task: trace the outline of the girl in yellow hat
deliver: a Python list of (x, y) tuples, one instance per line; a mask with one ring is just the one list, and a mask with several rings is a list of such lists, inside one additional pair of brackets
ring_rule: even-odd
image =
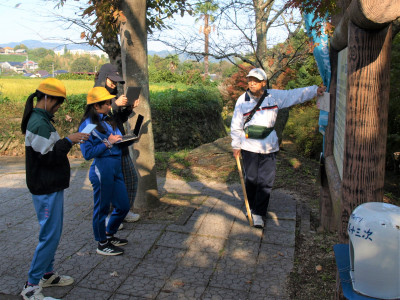
[[(125, 217), (130, 209), (128, 196), (122, 173), (121, 162), (121, 148), (116, 143), (122, 139), (122, 134), (113, 120), (107, 117), (111, 107), (111, 101), (115, 96), (110, 94), (105, 87), (94, 87), (89, 92), (87, 96), (87, 105), (79, 129), (80, 133), (88, 124), (93, 124), (97, 126), (92, 132), (87, 142), (81, 145), (81, 149), (83, 156), (86, 160), (94, 159), (89, 172), (89, 178), (93, 187), (94, 198), (93, 221), (93, 228), (95, 240), (98, 242), (97, 253), (103, 255), (118, 255), (123, 254), (123, 250), (120, 246), (126, 245), (128, 241), (114, 236)], [(111, 202), (114, 208), (108, 223), (106, 227), (105, 221), (108, 214)]]
[[(61, 139), (52, 123), (54, 114), (60, 107), (66, 98), (66, 89), (62, 82), (54, 78), (48, 78), (41, 82), (35, 93), (31, 94), (27, 99), (21, 125), (21, 132), (25, 134), (26, 166), (26, 180), (28, 188), (31, 193), (38, 220), (40, 225), (39, 242), (34, 254), (28, 275), (28, 279), (21, 293), (22, 299), (44, 299), (41, 291), (43, 287), (58, 286), (65, 286), (73, 283), (73, 279), (68, 276), (58, 275), (53, 269), (54, 256), (60, 240), (63, 223), (63, 212), (64, 190), (69, 187), (70, 177), (70, 167), (67, 155), (74, 143), (83, 143), (90, 135), (78, 132)], [(34, 108), (34, 98), (38, 99)]]

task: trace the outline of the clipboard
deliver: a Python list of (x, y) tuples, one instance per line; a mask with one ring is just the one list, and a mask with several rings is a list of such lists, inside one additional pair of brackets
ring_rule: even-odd
[(137, 87), (129, 86), (131, 87), (127, 87), (126, 98), (127, 96), (128, 102), (126, 106), (131, 106), (135, 103), (133, 102), (138, 99), (141, 91), (141, 87)]

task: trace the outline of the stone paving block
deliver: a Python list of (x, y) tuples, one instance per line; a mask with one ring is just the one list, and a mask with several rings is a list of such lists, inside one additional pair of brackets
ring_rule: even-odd
[(229, 240), (226, 245), (224, 256), (228, 256), (234, 258), (243, 258), (245, 259), (251, 257), (257, 257), (257, 256), (259, 252), (260, 244), (256, 242), (251, 241), (233, 240)]
[(184, 233), (174, 233), (167, 231), (161, 237), (156, 243), (156, 245), (161, 246), (177, 248), (183, 249), (187, 249), (192, 241), (193, 237), (192, 235)]
[(169, 280), (163, 288), (160, 293), (155, 299), (161, 299), (165, 300), (170, 299), (170, 300), (181, 299), (191, 299), (195, 300), (199, 299), (205, 290), (206, 286), (191, 285), (186, 283), (184, 285), (182, 282), (174, 280)]
[(0, 265), (0, 270), (1, 274), (0, 276), (14, 276), (27, 280), (27, 274), (30, 267), (32, 257), (22, 256), (18, 257), (16, 257), (12, 259), (2, 259), (2, 262), (5, 262)]
[(250, 257), (246, 259), (242, 258), (223, 257), (219, 260), (217, 265), (216, 268), (218, 270), (228, 270), (232, 272), (248, 272), (253, 273), (255, 269), (257, 261), (257, 257), (256, 256), (254, 257)]
[(204, 236), (197, 235), (195, 236), (194, 236), (190, 245), (189, 244), (189, 249), (192, 250), (196, 251), (207, 252), (220, 253), (223, 249), (226, 242), (226, 239)]
[(185, 253), (184, 249), (166, 247), (162, 246), (154, 246), (151, 250), (146, 256), (144, 260), (145, 262), (150, 263), (156, 264), (160, 262), (167, 264), (177, 264), (183, 257)]
[(135, 230), (127, 233), (130, 234), (126, 237), (129, 242), (124, 248), (126, 253), (134, 257), (143, 258), (153, 246), (155, 242), (160, 236), (160, 232), (151, 230)]
[(104, 270), (110, 273), (113, 273), (113, 275), (124, 274), (129, 274), (140, 264), (141, 260), (142, 259), (135, 258), (129, 255), (129, 253), (124, 253), (123, 255), (113, 256), (108, 256), (103, 259), (96, 267), (96, 269), (99, 269)]
[(109, 292), (104, 291), (100, 290), (90, 289), (81, 287), (77, 286), (79, 287), (75, 287), (62, 299), (67, 300), (84, 300), (105, 300), (110, 298), (112, 294)]
[(148, 299), (150, 298), (138, 297), (137, 297), (133, 295), (128, 295), (116, 293), (115, 293), (111, 296), (110, 300), (139, 300)]
[(158, 264), (150, 263), (145, 261), (140, 263), (137, 267), (131, 274), (131, 275), (139, 277), (144, 275), (148, 277), (154, 278), (159, 280), (161, 279), (165, 280), (168, 279), (176, 267), (176, 265), (163, 263), (156, 263)]
[(113, 293), (121, 284), (128, 277), (128, 273), (124, 270), (115, 270), (115, 268), (108, 269), (104, 268), (94, 268), (85, 278), (85, 280), (83, 280), (78, 283), (78, 286), (85, 287), (89, 289), (100, 290)]
[(253, 293), (249, 293), (248, 298), (248, 300), (288, 300), (291, 298), (282, 296), (283, 297), (278, 296), (274, 296), (266, 294), (267, 295), (262, 295), (261, 293), (257, 292)]
[(288, 246), (292, 246), (292, 248), (295, 244), (295, 232), (285, 232), (277, 231), (273, 232), (269, 231), (264, 231), (264, 236), (262, 240), (262, 243), (274, 244), (279, 245)]
[(210, 252), (203, 252), (191, 250), (188, 250), (183, 258), (179, 263), (179, 265), (190, 267), (215, 268), (214, 267), (216, 266), (218, 259), (219, 261), (220, 256), (219, 254)]
[(270, 219), (289, 220), (296, 220), (296, 211), (285, 211), (269, 210), (267, 213), (267, 218)]
[(131, 274), (125, 281), (118, 289), (116, 293), (121, 294), (131, 295), (137, 297), (141, 297), (151, 299), (155, 299), (162, 289), (166, 281), (162, 279), (156, 280), (153, 278), (147, 276), (147, 274), (138, 274), (140, 275)]
[(271, 219), (267, 219), (265, 225), (265, 227), (264, 231), (270, 231), (275, 232), (273, 231), (278, 231), (295, 232), (296, 226), (296, 221), (294, 220), (282, 220), (278, 219), (278, 220)]
[(170, 224), (166, 227), (166, 230), (169, 231), (185, 233), (196, 233), (200, 227), (201, 223), (201, 219), (200, 221), (196, 220), (193, 220), (189, 219), (184, 225)]
[(90, 254), (81, 250), (83, 252), (79, 252), (70, 258), (65, 260), (61, 262), (59, 261), (55, 261), (55, 270), (60, 274), (67, 275), (73, 277), (75, 281), (75, 284), (77, 284), (90, 273), (92, 269), (96, 267), (105, 257), (100, 255), (94, 254)]
[(247, 298), (247, 293), (246, 291), (242, 291), (224, 288), (221, 288), (209, 286), (203, 295), (202, 299), (205, 300), (224, 300), (229, 299), (242, 300), (246, 300)]
[(294, 248), (289, 246), (283, 247), (279, 245), (263, 244), (261, 247), (259, 256), (258, 257), (258, 266), (262, 267), (267, 266), (278, 266), (282, 270), (286, 272), (290, 272), (293, 267), (294, 253)]
[(276, 298), (280, 298), (289, 299), (286, 289), (288, 288), (286, 283), (287, 279), (286, 276), (280, 276), (274, 273), (270, 273), (263, 276), (257, 276), (253, 279), (253, 283), (250, 289), (250, 294), (257, 295), (265, 295), (267, 299)]
[(194, 266), (189, 266), (191, 267), (180, 265), (171, 275), (169, 279), (180, 284), (184, 285), (188, 283), (192, 285), (198, 286), (202, 286), (206, 287), (214, 270), (213, 268), (202, 268)]
[(213, 274), (210, 281), (209, 286), (212, 287), (216, 287), (241, 291), (246, 292), (248, 291), (252, 284), (252, 272), (239, 272), (235, 269), (236, 270), (223, 269), (225, 270), (216, 270)]
[(166, 225), (165, 224), (161, 224), (149, 223), (141, 222), (127, 223), (123, 222), (125, 228), (126, 225), (128, 229), (129, 225), (131, 225), (136, 230), (155, 231), (159, 232), (165, 229)]
[(240, 213), (240, 209), (237, 208), (224, 203), (223, 205), (216, 205), (208, 215), (211, 216), (215, 216), (217, 222), (219, 222), (219, 219), (222, 217), (229, 220), (233, 221), (238, 214)]
[(204, 220), (201, 226), (197, 232), (197, 234), (202, 235), (212, 236), (222, 238), (227, 238), (231, 229), (233, 222), (233, 220), (228, 220), (223, 216), (210, 215), (208, 214)]
[(42, 291), (45, 297), (52, 297), (58, 299), (65, 299), (66, 295), (74, 288), (74, 284), (71, 284), (73, 285), (62, 287), (56, 287), (44, 288)]
[(251, 227), (250, 226), (247, 218), (243, 215), (245, 217), (237, 218), (236, 218), (233, 224), (231, 231), (229, 235), (229, 239), (234, 239), (238, 240), (247, 241), (260, 242), (261, 240), (262, 235), (263, 231), (257, 228)]
[[(0, 276), (0, 293), (6, 294), (17, 295), (21, 292), (24, 285), (27, 279), (27, 273), (26, 273), (23, 279), (19, 277), (8, 275), (4, 275)], [(14, 274), (19, 276), (19, 272)], [(0, 298), (1, 300), (1, 296), (0, 294)]]

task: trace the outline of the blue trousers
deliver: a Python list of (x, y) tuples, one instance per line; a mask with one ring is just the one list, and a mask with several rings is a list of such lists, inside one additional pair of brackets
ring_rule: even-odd
[(249, 204), (253, 214), (262, 216), (266, 216), (271, 192), (275, 177), (276, 171), (276, 153), (263, 154), (251, 152), (245, 150), (241, 150), (241, 154), (243, 159), (243, 168), (245, 172), (245, 183)]
[[(121, 156), (109, 156), (102, 158), (96, 158), (91, 166), (89, 173), (89, 178), (93, 188), (94, 197), (93, 220), (93, 226), (94, 236), (96, 241), (102, 241), (106, 240), (106, 231), (111, 234), (115, 234), (117, 231), (119, 226), (129, 211), (129, 200), (123, 177), (121, 166)], [(114, 208), (106, 229), (105, 220), (108, 214), (110, 208), (110, 204), (112, 204)]]
[(36, 248), (28, 275), (28, 282), (32, 284), (38, 284), (45, 273), (52, 272), (53, 270), (54, 257), (60, 240), (63, 224), (63, 214), (64, 190), (50, 194), (42, 195), (32, 195), (33, 202), (36, 212), (40, 227), (39, 238), (39, 242)]

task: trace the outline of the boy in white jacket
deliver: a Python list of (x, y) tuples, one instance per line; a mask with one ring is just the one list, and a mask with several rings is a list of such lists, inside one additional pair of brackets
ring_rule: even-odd
[[(248, 199), (254, 222), (254, 226), (260, 228), (264, 228), (264, 223), (263, 219), (266, 215), (273, 183), (275, 178), (276, 164), (275, 158), (276, 154), (279, 150), (279, 142), (274, 127), (279, 109), (291, 106), (308, 101), (319, 95), (322, 95), (327, 88), (314, 86), (289, 90), (266, 90), (267, 78), (266, 74), (261, 68), (256, 68), (251, 70), (247, 76), (248, 82), (248, 90), (237, 99), (231, 124), (231, 133), (233, 153), (235, 158), (242, 155), (243, 163), (243, 167), (246, 175), (245, 182)], [(263, 96), (263, 99), (259, 107), (249, 121), (246, 120), (257, 103)]]

